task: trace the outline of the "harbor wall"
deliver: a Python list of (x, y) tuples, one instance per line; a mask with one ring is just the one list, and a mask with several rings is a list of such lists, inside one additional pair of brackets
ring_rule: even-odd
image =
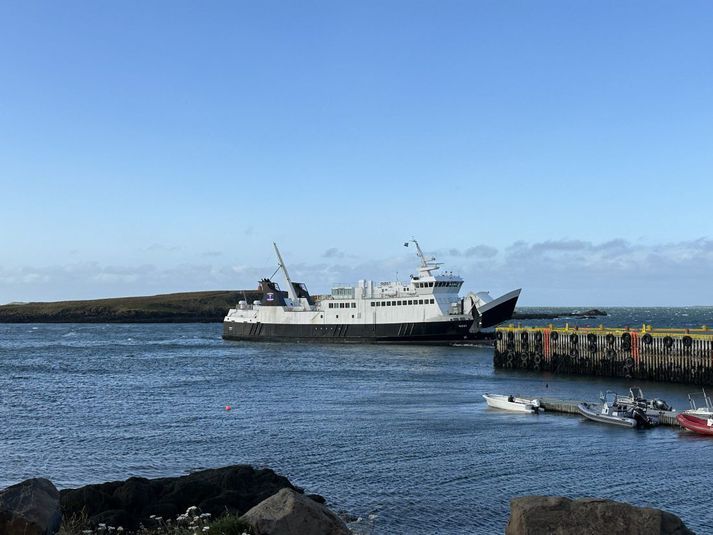
[(560, 327), (527, 327), (519, 325), (497, 327), (494, 355), (494, 364), (496, 368), (529, 370), (559, 374), (569, 374), (616, 377), (631, 379), (699, 385), (713, 385), (713, 331), (705, 327), (698, 329), (658, 329), (645, 325), (640, 329), (598, 327), (594, 328)]

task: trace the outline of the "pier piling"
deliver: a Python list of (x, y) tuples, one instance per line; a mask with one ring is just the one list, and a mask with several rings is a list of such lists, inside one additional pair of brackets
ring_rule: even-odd
[(713, 384), (713, 332), (705, 326), (699, 329), (655, 329), (647, 324), (636, 330), (625, 328), (586, 328), (565, 326), (529, 327), (511, 325), (497, 328), (494, 355), (495, 368), (519, 369), (564, 374), (590, 375), (675, 383), (684, 383), (704, 386)]

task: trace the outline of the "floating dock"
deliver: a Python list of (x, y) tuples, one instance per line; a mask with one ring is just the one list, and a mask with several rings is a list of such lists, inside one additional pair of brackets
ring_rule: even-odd
[[(577, 400), (563, 400), (546, 397), (537, 398), (540, 402), (542, 408), (547, 412), (555, 412), (573, 414), (580, 414), (577, 407), (579, 403), (584, 402)], [(650, 410), (646, 413), (658, 416), (661, 425), (680, 427), (676, 419), (678, 412), (672, 411), (652, 411)]]
[(498, 368), (519, 369), (555, 373), (615, 377), (651, 381), (692, 384), (702, 386), (713, 385), (713, 331), (704, 326), (699, 329), (655, 329), (649, 325), (643, 325), (641, 329), (598, 327), (588, 328), (564, 326), (530, 327), (511, 325), (497, 328), (494, 355), (494, 366)]

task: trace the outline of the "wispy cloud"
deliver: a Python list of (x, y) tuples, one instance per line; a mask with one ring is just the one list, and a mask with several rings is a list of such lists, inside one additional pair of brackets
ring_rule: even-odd
[(345, 256), (344, 252), (336, 248), (328, 248), (322, 255), (323, 258), (342, 258)]
[[(713, 240), (705, 237), (693, 240), (655, 244), (619, 239), (599, 242), (571, 239), (531, 242), (519, 241), (500, 249), (486, 245), (478, 245), (460, 250), (437, 252), (437, 256), (446, 262), (443, 268), (460, 273), (466, 281), (465, 291), (491, 290), (495, 295), (522, 286), (522, 304), (540, 305), (664, 305), (713, 304), (713, 287), (710, 283), (710, 275), (713, 271)], [(273, 271), (251, 265), (231, 265), (220, 261), (221, 257), (208, 250), (205, 262), (180, 264), (167, 268), (148, 263), (130, 266), (83, 262), (59, 266), (9, 268), (0, 266), (0, 302), (36, 300), (71, 299), (197, 290), (254, 288), (261, 277), (271, 276)], [(382, 259), (353, 259), (338, 248), (326, 250), (319, 263), (294, 262), (289, 266), (292, 279), (307, 283), (313, 293), (327, 292), (333, 283), (355, 281), (359, 279), (391, 280), (398, 274), (403, 281), (417, 270), (417, 258), (410, 252)], [(280, 275), (274, 277), (281, 283)]]
[(180, 247), (175, 245), (170, 245), (159, 243), (153, 243), (142, 250), (148, 252), (174, 252), (180, 250)]

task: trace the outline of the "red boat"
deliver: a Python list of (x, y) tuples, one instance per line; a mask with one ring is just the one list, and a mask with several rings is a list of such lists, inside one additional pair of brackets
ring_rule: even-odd
[(708, 435), (713, 435), (713, 418), (709, 419), (696, 416), (689, 414), (682, 413), (677, 415), (676, 418), (679, 424), (684, 428), (699, 434)]

